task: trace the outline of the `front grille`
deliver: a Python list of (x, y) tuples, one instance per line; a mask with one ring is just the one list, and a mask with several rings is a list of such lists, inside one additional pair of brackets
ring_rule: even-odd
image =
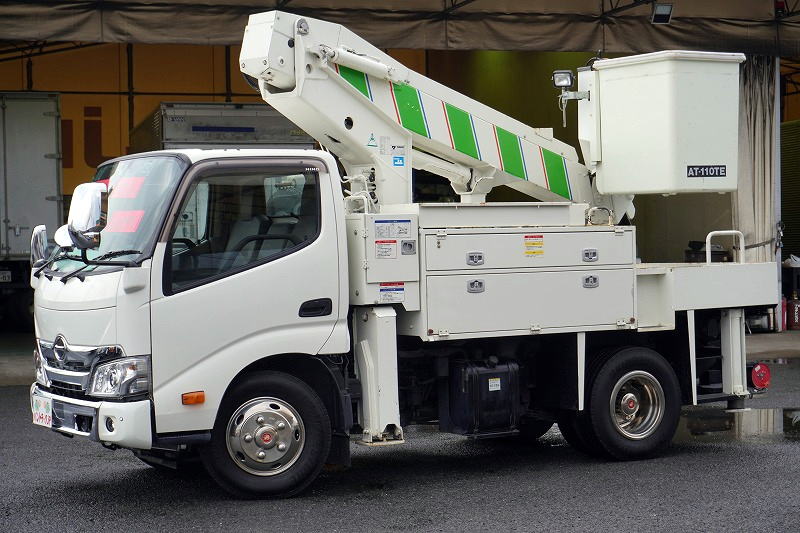
[(61, 382), (51, 382), (50, 392), (57, 395), (75, 399), (93, 401), (85, 392), (80, 385)]

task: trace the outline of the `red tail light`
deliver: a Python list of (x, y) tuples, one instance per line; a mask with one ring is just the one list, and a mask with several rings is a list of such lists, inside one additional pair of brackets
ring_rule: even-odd
[(751, 380), (754, 387), (758, 389), (765, 389), (770, 386), (771, 372), (768, 366), (762, 363), (756, 363), (751, 370)]

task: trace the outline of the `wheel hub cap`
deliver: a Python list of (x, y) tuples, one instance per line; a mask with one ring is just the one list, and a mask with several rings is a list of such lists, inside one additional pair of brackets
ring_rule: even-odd
[(252, 474), (263, 476), (275, 475), (288, 469), (298, 458), (303, 449), (305, 438), (303, 422), (297, 411), (287, 402), (273, 398), (257, 398), (244, 403), (232, 414), (227, 427), (227, 446), (230, 456), (239, 467)]
[(639, 405), (639, 401), (635, 394), (627, 393), (622, 397), (620, 408), (623, 413), (627, 416), (633, 416), (638, 410)]
[(626, 438), (633, 440), (640, 440), (648, 437), (656, 431), (663, 418), (666, 404), (663, 389), (658, 380), (650, 373), (643, 371), (632, 371), (622, 376), (617, 382), (612, 390), (609, 406), (612, 421), (616, 430)]

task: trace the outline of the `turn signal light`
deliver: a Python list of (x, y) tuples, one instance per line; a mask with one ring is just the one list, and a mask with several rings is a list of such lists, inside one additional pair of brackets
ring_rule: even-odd
[(204, 403), (205, 399), (205, 395), (204, 391), (195, 391), (193, 392), (184, 393), (181, 395), (182, 403), (183, 405), (187, 405), (200, 404)]
[(769, 387), (771, 379), (771, 372), (768, 366), (762, 363), (756, 363), (751, 370), (751, 379), (753, 386), (757, 389), (765, 389)]

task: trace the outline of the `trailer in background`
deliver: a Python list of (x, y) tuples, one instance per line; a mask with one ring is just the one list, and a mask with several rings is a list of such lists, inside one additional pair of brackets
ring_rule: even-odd
[(4, 325), (29, 330), (33, 328), (33, 292), (30, 286), (30, 242), (32, 228), (38, 224), (45, 224), (50, 228), (57, 228), (62, 222), (60, 131), (60, 103), (58, 94), (25, 92), (21, 93), (0, 93), (0, 223), (0, 306)]

